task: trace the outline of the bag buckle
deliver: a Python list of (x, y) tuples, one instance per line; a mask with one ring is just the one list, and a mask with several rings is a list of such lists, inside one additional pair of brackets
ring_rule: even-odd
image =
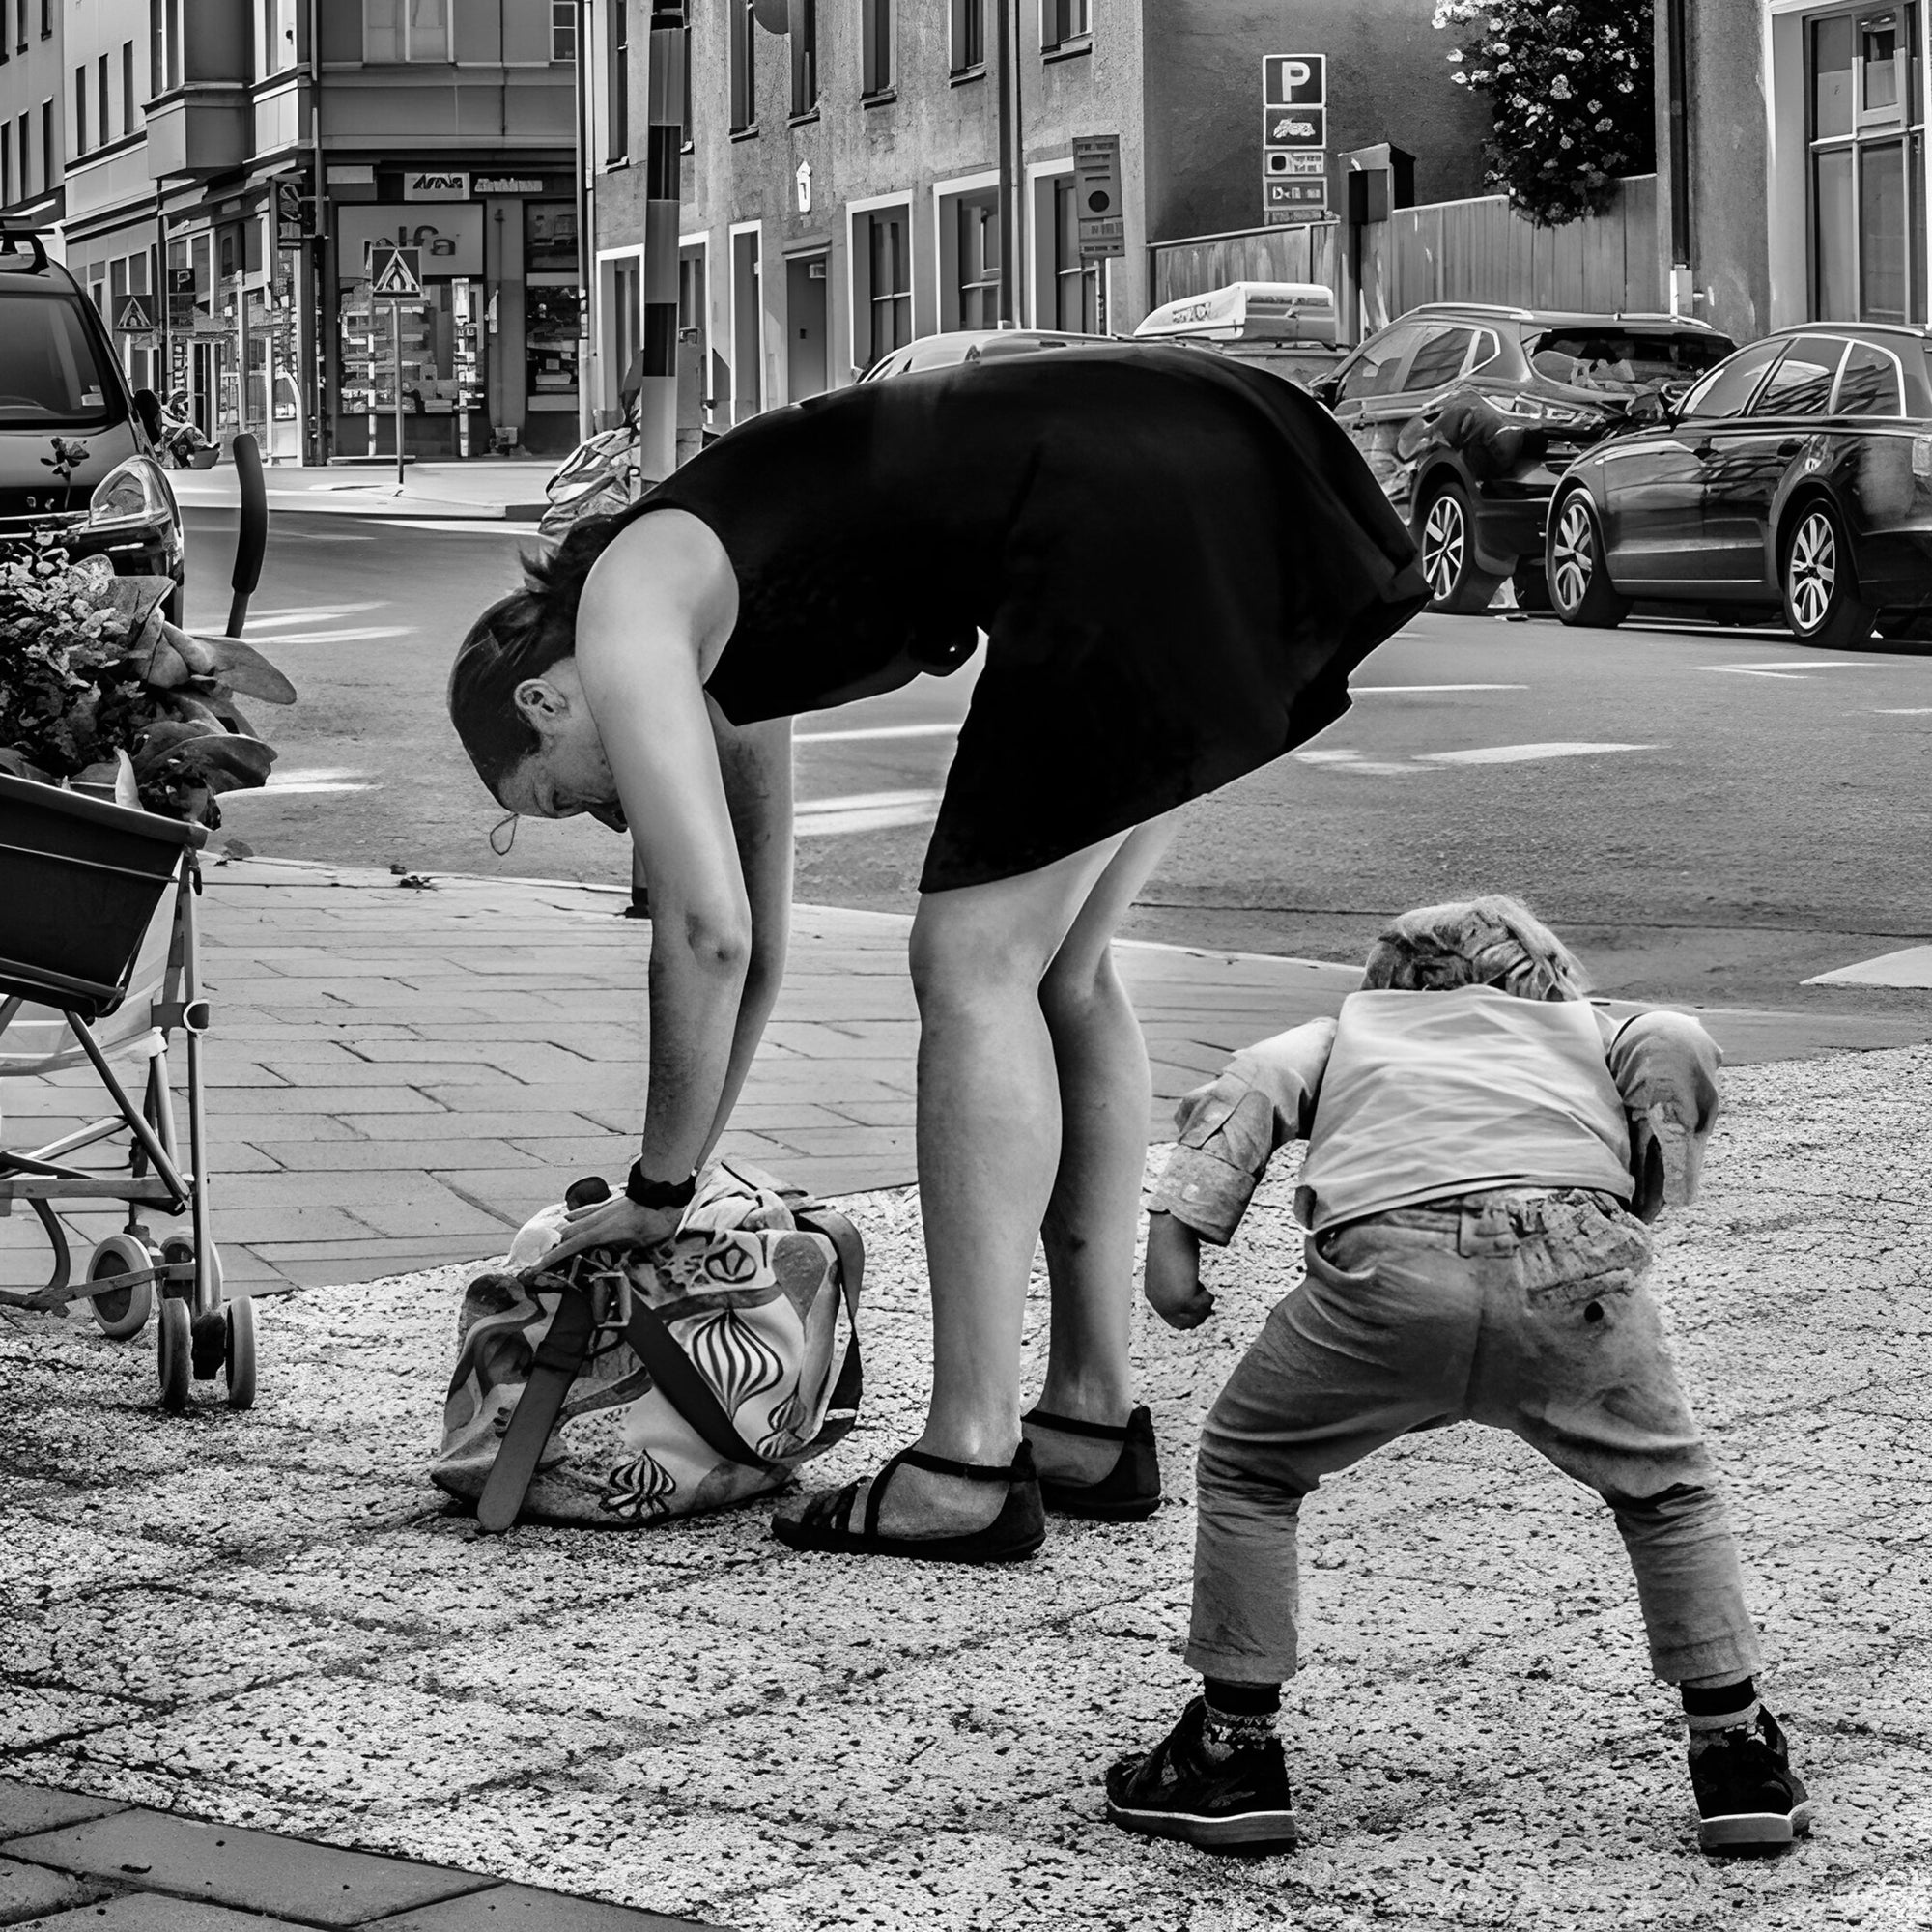
[(590, 1309), (593, 1331), (614, 1331), (620, 1334), (629, 1328), (632, 1318), (632, 1284), (627, 1271), (621, 1265), (590, 1273), (584, 1287)]

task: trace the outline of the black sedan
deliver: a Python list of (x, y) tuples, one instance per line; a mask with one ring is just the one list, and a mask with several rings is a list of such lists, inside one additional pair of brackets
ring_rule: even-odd
[(1925, 328), (1808, 323), (1786, 327), (1730, 356), (1673, 407), (1659, 402), (1648, 425), (1606, 440), (1574, 463), (1559, 482), (1549, 520), (1545, 565), (1553, 608), (1567, 624), (1605, 626), (1620, 622), (1634, 603), (1696, 606), (1719, 616), (1746, 617), (1777, 610), (1800, 641), (1830, 647), (1856, 647), (1877, 628), (1889, 637), (1932, 636), (1932, 383)]

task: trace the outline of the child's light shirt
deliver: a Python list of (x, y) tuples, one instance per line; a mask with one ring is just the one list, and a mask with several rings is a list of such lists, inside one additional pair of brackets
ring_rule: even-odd
[(1585, 1001), (1527, 1002), (1486, 986), (1449, 992), (1362, 992), (1346, 999), (1338, 1021), (1318, 1020), (1238, 1052), (1217, 1079), (1186, 1095), (1176, 1112), (1181, 1139), (1150, 1201), (1217, 1243), (1230, 1239), (1274, 1150), (1304, 1135), (1311, 1143), (1296, 1197), (1296, 1214), (1316, 1232), (1396, 1207), (1493, 1186), (1585, 1187), (1615, 1194), (1650, 1219), (1663, 1203), (1690, 1200), (1718, 1105), (1719, 1050), (1695, 1021), (1683, 1014), (1651, 1011), (1619, 1023)]

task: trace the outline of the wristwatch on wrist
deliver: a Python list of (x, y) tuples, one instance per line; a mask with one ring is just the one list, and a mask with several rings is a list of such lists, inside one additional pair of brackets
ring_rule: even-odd
[(678, 1181), (654, 1180), (646, 1177), (640, 1159), (631, 1168), (624, 1191), (627, 1198), (640, 1207), (659, 1211), (681, 1209), (690, 1205), (696, 1194), (696, 1178), (695, 1173)]

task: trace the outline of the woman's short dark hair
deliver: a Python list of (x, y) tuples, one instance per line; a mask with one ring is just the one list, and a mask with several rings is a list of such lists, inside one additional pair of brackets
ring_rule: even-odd
[(617, 517), (585, 519), (571, 529), (549, 559), (524, 556), (525, 586), (490, 607), (474, 623), (459, 647), (448, 681), (447, 703), (453, 724), (485, 785), (495, 797), (515, 768), (540, 746), (537, 733), (513, 703), (513, 693), (525, 679), (539, 677), (575, 651), (578, 608), (586, 575), (617, 531)]

